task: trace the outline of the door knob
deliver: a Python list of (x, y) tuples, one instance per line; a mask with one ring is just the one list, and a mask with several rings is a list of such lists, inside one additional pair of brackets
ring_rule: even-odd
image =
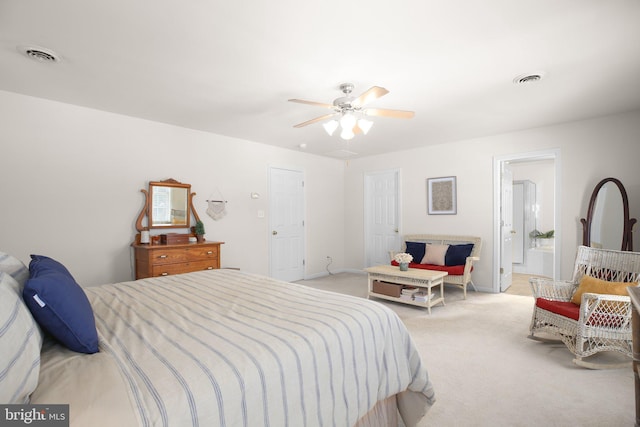
[(275, 231), (272, 231), (272, 235), (277, 235), (278, 234), (277, 231), (273, 230)]

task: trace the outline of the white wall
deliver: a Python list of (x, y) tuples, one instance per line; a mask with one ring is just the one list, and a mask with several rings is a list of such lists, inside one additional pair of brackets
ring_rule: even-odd
[[(363, 231), (363, 176), (366, 172), (400, 168), (402, 174), (401, 193), (401, 233), (450, 233), (477, 235), (484, 239), (481, 260), (474, 272), (474, 281), (478, 288), (493, 290), (493, 157), (558, 148), (561, 154), (562, 212), (561, 220), (563, 252), (561, 278), (568, 278), (572, 270), (576, 247), (582, 242), (582, 227), (578, 219), (585, 216), (593, 188), (603, 178), (610, 176), (619, 178), (626, 187), (630, 200), (631, 217), (640, 217), (640, 111), (630, 113), (469, 140), (370, 157), (351, 161), (346, 169), (345, 182), (345, 255), (345, 265), (360, 269), (364, 264)], [(428, 177), (457, 176), (458, 204), (457, 215), (427, 215), (425, 182)], [(634, 249), (640, 250), (637, 232), (634, 241)]]
[[(332, 271), (364, 267), (363, 226), (363, 173), (397, 168), (401, 170), (401, 233), (427, 232), (480, 235), (484, 242), (482, 258), (474, 274), (479, 289), (492, 290), (493, 242), (493, 157), (554, 148), (561, 150), (563, 279), (570, 274), (576, 246), (581, 243), (582, 229), (578, 219), (585, 216), (592, 189), (604, 176), (621, 178), (629, 194), (632, 217), (640, 217), (640, 111), (626, 114), (415, 149), (350, 161), (346, 167), (343, 161), (84, 108), (0, 91), (0, 202), (0, 250), (14, 254), (27, 263), (31, 252), (49, 255), (64, 262), (83, 286), (130, 279), (133, 275), (129, 246), (135, 234), (134, 223), (145, 199), (140, 191), (149, 181), (173, 178), (193, 185), (197, 210), (205, 222), (208, 240), (223, 240), (222, 265), (268, 275), (268, 167), (274, 166), (298, 169), (305, 172), (307, 277), (325, 274), (326, 255), (333, 257)], [(458, 215), (426, 215), (426, 178), (457, 175), (458, 193)], [(217, 194), (218, 189), (228, 201), (228, 216), (217, 222), (206, 216), (206, 199)], [(640, 250), (640, 236), (636, 233), (633, 248)], [(265, 219), (256, 218), (258, 208), (267, 212)], [(263, 196), (256, 201), (249, 197), (254, 190)]]
[[(221, 265), (269, 275), (268, 167), (273, 166), (302, 170), (305, 175), (307, 263), (306, 276), (325, 274), (326, 255), (333, 256), (332, 269), (343, 268), (344, 162), (294, 151), (31, 97), (0, 91), (0, 175), (1, 185), (0, 251), (11, 253), (28, 263), (30, 253), (36, 253), (51, 256), (63, 262), (82, 286), (132, 279), (133, 275), (130, 246), (135, 234), (135, 221), (144, 203), (142, 188), (147, 188), (148, 182), (170, 178), (193, 185), (196, 209), (205, 224), (207, 240), (223, 241)], [(206, 214), (207, 198), (218, 197), (218, 190), (228, 202), (226, 218), (216, 222)], [(251, 191), (260, 193), (262, 198), (255, 200), (250, 198)], [(259, 208), (267, 213), (266, 218), (257, 218)]]

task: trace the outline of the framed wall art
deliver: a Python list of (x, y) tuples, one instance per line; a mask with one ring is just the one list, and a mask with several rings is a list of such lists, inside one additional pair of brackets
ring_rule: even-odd
[(447, 177), (427, 178), (427, 192), (428, 214), (431, 215), (453, 215), (457, 214), (456, 183), (456, 177), (454, 176)]

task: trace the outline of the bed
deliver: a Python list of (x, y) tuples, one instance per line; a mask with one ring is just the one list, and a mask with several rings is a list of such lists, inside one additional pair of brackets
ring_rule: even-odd
[[(69, 404), (71, 426), (311, 426), (398, 425), (398, 413), (406, 426), (416, 425), (434, 402), (434, 392), (425, 367), (404, 325), (393, 311), (374, 301), (314, 289), (236, 270), (212, 270), (83, 288), (95, 321), (98, 351), (90, 354), (71, 350), (48, 334), (31, 333), (19, 346), (25, 371), (18, 393), (0, 392), (3, 403)], [(0, 301), (22, 290), (28, 303), (26, 289), (35, 275), (27, 277), (15, 259), (4, 254), (4, 273), (0, 271)], [(0, 359), (9, 373), (0, 379), (0, 386), (9, 385), (15, 365)], [(5, 350), (6, 336), (0, 336), (2, 359), (16, 358)], [(15, 310), (20, 301), (0, 306), (3, 311)], [(40, 350), (37, 359), (27, 351), (29, 345)], [(2, 312), (1, 323), (11, 317)]]

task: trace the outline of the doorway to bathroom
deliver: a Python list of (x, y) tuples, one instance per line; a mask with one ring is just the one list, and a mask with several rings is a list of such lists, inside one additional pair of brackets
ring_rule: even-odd
[(542, 276), (555, 278), (559, 268), (561, 246), (560, 213), (560, 150), (542, 150), (544, 151), (517, 154), (494, 158), (494, 225), (494, 261), (494, 291), (513, 293), (520, 295), (530, 295), (528, 278), (532, 276)]

